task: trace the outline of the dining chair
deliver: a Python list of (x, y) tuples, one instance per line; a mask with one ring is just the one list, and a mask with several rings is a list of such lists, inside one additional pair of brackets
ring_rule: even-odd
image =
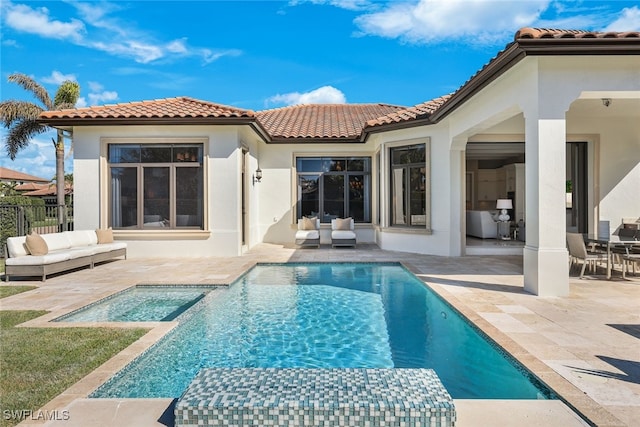
[(591, 263), (592, 272), (595, 272), (595, 264), (599, 261), (607, 261), (608, 254), (606, 252), (593, 250), (591, 251), (587, 250), (582, 234), (576, 233), (566, 233), (567, 243), (570, 259), (570, 269), (575, 261), (582, 260), (583, 264), (580, 274), (580, 279), (582, 279), (586, 268), (587, 263)]

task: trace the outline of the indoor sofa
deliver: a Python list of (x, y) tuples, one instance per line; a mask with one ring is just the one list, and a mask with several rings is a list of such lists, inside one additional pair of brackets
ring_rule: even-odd
[(466, 213), (466, 233), (467, 235), (484, 239), (487, 238), (497, 238), (498, 234), (497, 223), (490, 211), (478, 211), (468, 210)]
[(87, 266), (93, 268), (95, 263), (108, 260), (122, 256), (126, 257), (127, 243), (114, 241), (110, 230), (79, 230), (39, 235), (45, 243), (44, 250), (33, 251), (35, 255), (30, 252), (27, 243), (27, 236), (8, 237), (5, 247), (5, 281), (9, 281), (9, 277), (13, 275), (22, 276), (40, 276), (44, 282), (47, 275), (76, 268)]

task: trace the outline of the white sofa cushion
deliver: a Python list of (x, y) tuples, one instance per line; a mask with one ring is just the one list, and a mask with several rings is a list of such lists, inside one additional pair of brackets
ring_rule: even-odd
[(113, 250), (124, 249), (128, 246), (125, 242), (112, 242), (114, 243), (109, 243), (99, 244), (91, 247), (94, 253), (105, 253)]
[(46, 241), (48, 248), (50, 252), (71, 248), (71, 243), (68, 237), (65, 233), (50, 233), (46, 234), (42, 234), (43, 239)]
[(298, 230), (296, 233), (295, 238), (298, 239), (317, 239), (320, 237), (319, 230)]
[(77, 230), (75, 231), (68, 231), (64, 232), (71, 244), (72, 249), (74, 247), (88, 246), (97, 244), (97, 236), (94, 230)]
[(29, 255), (28, 249), (26, 247), (26, 236), (21, 236), (17, 237), (8, 237), (6, 243), (10, 258), (20, 257)]
[(89, 246), (85, 246), (87, 247), (75, 247), (65, 250), (69, 253), (70, 259), (76, 259), (78, 258), (91, 256), (96, 252), (93, 247)]
[(12, 257), (5, 260), (6, 265), (39, 265), (48, 264), (65, 261), (71, 259), (70, 252), (68, 251), (58, 251), (60, 252), (48, 253), (47, 255), (37, 256), (29, 255), (31, 256), (24, 256)]
[(355, 239), (357, 234), (353, 231), (349, 230), (332, 230), (331, 235), (332, 239)]

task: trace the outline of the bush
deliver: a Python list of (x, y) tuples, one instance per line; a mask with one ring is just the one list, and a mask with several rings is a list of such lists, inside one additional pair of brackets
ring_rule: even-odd
[(31, 225), (35, 220), (44, 219), (45, 214), (44, 205), (44, 200), (36, 198), (23, 196), (5, 196), (0, 199), (0, 247), (3, 249), (7, 238), (15, 236), (28, 234), (31, 230)]

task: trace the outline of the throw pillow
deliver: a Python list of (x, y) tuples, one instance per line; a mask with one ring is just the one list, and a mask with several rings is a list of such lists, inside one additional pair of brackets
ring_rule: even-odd
[(45, 255), (48, 253), (48, 247), (46, 241), (38, 234), (34, 232), (26, 236), (25, 244), (30, 254), (38, 256)]
[(316, 228), (316, 220), (315, 218), (311, 218), (303, 217), (301, 221), (302, 221), (302, 230), (315, 230)]
[(335, 219), (335, 229), (338, 230), (351, 230), (351, 223), (352, 217), (342, 219), (340, 218)]
[(109, 229), (97, 229), (96, 232), (97, 237), (98, 241), (98, 244), (111, 243), (113, 243), (114, 239), (113, 238), (113, 232), (111, 227), (107, 228)]

